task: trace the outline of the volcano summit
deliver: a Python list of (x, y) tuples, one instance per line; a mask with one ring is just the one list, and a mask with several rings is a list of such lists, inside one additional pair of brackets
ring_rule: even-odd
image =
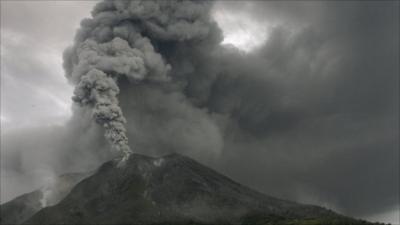
[(56, 205), (44, 208), (25, 221), (24, 224), (367, 224), (367, 222), (356, 220), (342, 216), (332, 211), (316, 206), (300, 204), (267, 196), (242, 185), (187, 157), (177, 154), (173, 154), (157, 158), (150, 157), (138, 154), (133, 154), (122, 167), (118, 165), (118, 160), (110, 161), (104, 164), (92, 175), (82, 180), (71, 190), (69, 194)]

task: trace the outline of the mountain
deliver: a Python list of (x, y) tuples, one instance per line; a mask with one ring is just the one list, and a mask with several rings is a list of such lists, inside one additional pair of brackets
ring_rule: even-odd
[(19, 224), (30, 218), (33, 215), (41, 209), (45, 207), (54, 205), (64, 198), (76, 184), (84, 178), (90, 175), (92, 173), (68, 173), (55, 178), (51, 183), (46, 186), (32, 192), (24, 194), (0, 206), (0, 224)]
[(334, 212), (317, 206), (299, 204), (270, 197), (248, 188), (185, 156), (174, 154), (158, 158), (154, 158), (138, 154), (134, 154), (121, 167), (116, 160), (105, 163), (92, 175), (79, 182), (69, 193), (66, 197), (57, 204), (42, 209), (23, 223), (28, 224), (161, 224), (254, 224), (259, 225), (272, 224), (369, 224), (369, 223), (345, 217)]

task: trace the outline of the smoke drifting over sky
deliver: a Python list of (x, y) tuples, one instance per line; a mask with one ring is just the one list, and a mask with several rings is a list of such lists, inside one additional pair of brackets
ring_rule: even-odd
[[(395, 1), (373, 2), (316, 1), (284, 2), (273, 1), (219, 2), (128, 2), (118, 1), (97, 4), (92, 11), (93, 18), (83, 20), (75, 38), (75, 44), (64, 53), (64, 64), (67, 78), (75, 86), (74, 99), (82, 105), (73, 104), (71, 117), (65, 124), (2, 133), (1, 154), (2, 180), (12, 184), (29, 175), (27, 171), (39, 171), (37, 177), (60, 172), (89, 170), (114, 156), (104, 136), (122, 135), (109, 142), (127, 144), (127, 140), (134, 151), (152, 155), (179, 152), (195, 158), (241, 182), (273, 196), (331, 207), (348, 215), (367, 218), (383, 213), (390, 213), (385, 219), (396, 223), (399, 208), (398, 97), (399, 3)], [(72, 11), (66, 11), (60, 24), (72, 24), (58, 31), (69, 39), (52, 40), (53, 29), (47, 31), (45, 40), (42, 32), (27, 29), (33, 25), (17, 18), (30, 5), (41, 4), (31, 16), (41, 18), (34, 22), (36, 27), (46, 23), (42, 14), (54, 13), (54, 9), (42, 3), (22, 2), (17, 3), (7, 2), (2, 5), (2, 127), (11, 127), (18, 115), (29, 97), (24, 95), (29, 89), (51, 93), (50, 98), (45, 95), (41, 99), (59, 98), (72, 95), (71, 87), (63, 86), (60, 70), (50, 71), (46, 67), (49, 63), (61, 65), (54, 55), (45, 55), (42, 64), (32, 60), (42, 48), (26, 53), (20, 46), (33, 47), (34, 43), (50, 43), (62, 45), (61, 49), (71, 42), (77, 21), (69, 23)], [(92, 6), (86, 2), (78, 4), (87, 4), (79, 15), (85, 16)], [(2, 188), (2, 200), (21, 193), (8, 193)], [(253, 31), (255, 35), (245, 36), (246, 31)], [(69, 110), (63, 106), (52, 111)], [(53, 104), (41, 100), (45, 107)]]

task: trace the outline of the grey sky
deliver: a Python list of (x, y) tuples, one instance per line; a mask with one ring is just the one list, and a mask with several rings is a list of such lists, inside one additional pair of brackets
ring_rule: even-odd
[(71, 1), (40, 1), (36, 2), (28, 1), (1, 1), (1, 49), (2, 53), (1, 62), (1, 115), (3, 132), (21, 127), (58, 123), (70, 116), (70, 99), (72, 88), (67, 82), (63, 75), (62, 62), (62, 52), (67, 46), (72, 44), (75, 31), (79, 25), (81, 19), (88, 16), (94, 2), (88, 1), (75, 2)]
[[(298, 201), (324, 205), (354, 216), (396, 223), (399, 217), (398, 170), (398, 46), (398, 2), (334, 2), (328, 1), (276, 2), (229, 1), (216, 3), (212, 13), (224, 33), (224, 44), (233, 44), (249, 53), (227, 54), (225, 63), (234, 65), (222, 71), (230, 76), (221, 76), (215, 81), (207, 99), (200, 104), (214, 114), (205, 116), (201, 110), (189, 109), (184, 105), (165, 106), (165, 111), (185, 118), (181, 129), (195, 127), (199, 132), (183, 141), (165, 146), (180, 148), (192, 148), (187, 154), (198, 159), (237, 180), (265, 193)], [(38, 156), (55, 146), (37, 145), (34, 140), (50, 134), (42, 126), (63, 125), (71, 116), (71, 98), (73, 87), (67, 83), (62, 66), (62, 52), (72, 41), (81, 19), (89, 16), (94, 1), (1, 1), (1, 107), (2, 155), (24, 146), (31, 146), (38, 153), (24, 169), (33, 169), (31, 174), (2, 170), (2, 182), (7, 176), (8, 182), (2, 190), (2, 200), (32, 189), (32, 177), (46, 177), (49, 170), (35, 165), (40, 164), (53, 168), (53, 163), (45, 161)], [(142, 130), (141, 138), (143, 146), (156, 149), (177, 134), (176, 130), (170, 134), (166, 132), (153, 133), (155, 127), (167, 130), (179, 123), (172, 122), (165, 125), (145, 121), (176, 119), (167, 115), (142, 115), (140, 110), (148, 114), (148, 105), (139, 106), (139, 112), (132, 110), (138, 106), (128, 101), (135, 95), (134, 91), (123, 93), (121, 99), (128, 122), (143, 118), (135, 127), (128, 127), (131, 136), (137, 139), (136, 126)], [(220, 158), (205, 157), (200, 148), (217, 149)], [(147, 100), (174, 102), (174, 96), (162, 98), (151, 92)], [(26, 145), (13, 145), (19, 134), (27, 138)], [(187, 95), (199, 99), (203, 97), (194, 87)], [(40, 131), (37, 138), (28, 136), (32, 126)], [(27, 183), (26, 188), (14, 189), (16, 183)], [(221, 138), (215, 129), (227, 130)], [(187, 119), (190, 115), (201, 119)], [(143, 94), (149, 91), (143, 86)], [(31, 155), (24, 150), (22, 155)], [(155, 143), (147, 143), (151, 139)], [(191, 147), (195, 143), (198, 148)]]

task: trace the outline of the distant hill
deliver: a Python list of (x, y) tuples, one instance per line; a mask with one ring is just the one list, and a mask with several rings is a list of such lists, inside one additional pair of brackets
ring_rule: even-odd
[(69, 174), (64, 174), (56, 178), (52, 184), (46, 186), (41, 189), (22, 195), (0, 206), (0, 224), (19, 224), (30, 218), (33, 215), (41, 209), (45, 207), (54, 205), (64, 198), (76, 184), (84, 178), (90, 175), (92, 173), (67, 173)]
[(23, 223), (28, 224), (183, 224), (250, 224), (258, 225), (275, 224), (322, 224), (372, 224), (367, 222), (342, 216), (332, 211), (317, 206), (305, 205), (278, 199), (264, 195), (238, 183), (208, 168), (185, 156), (174, 154), (158, 158), (154, 158), (134, 153), (122, 168), (117, 166), (117, 161), (110, 161), (102, 165), (97, 172), (78, 183), (65, 198), (55, 205), (40, 210)]

